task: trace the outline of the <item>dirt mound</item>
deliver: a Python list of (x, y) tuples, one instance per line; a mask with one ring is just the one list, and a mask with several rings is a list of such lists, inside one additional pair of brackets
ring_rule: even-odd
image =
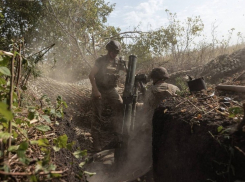
[(245, 48), (240, 50), (239, 50), (229, 55), (227, 54), (221, 55), (202, 66), (196, 67), (189, 70), (182, 71), (174, 73), (172, 73), (170, 78), (168, 81), (172, 83), (176, 83), (176, 78), (180, 77), (184, 77), (185, 75), (189, 75), (195, 78), (205, 77), (204, 78), (205, 80), (210, 83), (217, 83), (224, 78), (225, 78), (234, 74), (239, 71), (244, 70), (243, 69), (245, 65)]
[(164, 101), (155, 111), (153, 119), (153, 169), (156, 182), (165, 181), (177, 182), (182, 181), (194, 182), (201, 181), (205, 181), (228, 182), (238, 180), (245, 180), (245, 133), (239, 134), (235, 132), (237, 123), (241, 122), (241, 115), (231, 116), (230, 112), (235, 108), (239, 107), (235, 101), (230, 100), (228, 105), (222, 97), (210, 96), (205, 94), (197, 97), (192, 95), (185, 98), (175, 98)]

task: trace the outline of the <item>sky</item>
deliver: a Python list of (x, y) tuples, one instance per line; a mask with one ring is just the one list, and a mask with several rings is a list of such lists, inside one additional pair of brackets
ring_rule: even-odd
[(222, 35), (227, 36), (228, 32), (231, 28), (235, 28), (234, 33), (241, 32), (245, 37), (245, 0), (106, 0), (106, 2), (115, 3), (116, 5), (114, 11), (109, 15), (107, 25), (109, 25), (121, 28), (122, 32), (125, 31), (132, 31), (135, 26), (140, 25), (140, 30), (145, 31), (155, 30), (159, 28), (168, 24), (167, 13), (166, 15), (165, 9), (167, 9), (171, 12), (177, 14), (177, 19), (182, 21), (189, 17), (200, 16), (205, 26), (204, 31), (207, 37), (211, 36), (211, 29), (213, 22), (217, 27), (217, 34), (221, 37)]

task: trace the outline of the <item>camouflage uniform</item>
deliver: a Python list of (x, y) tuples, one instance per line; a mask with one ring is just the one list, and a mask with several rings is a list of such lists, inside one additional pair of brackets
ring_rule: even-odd
[(146, 99), (145, 104), (149, 107), (154, 110), (163, 100), (170, 97), (175, 96), (177, 91), (180, 91), (178, 87), (174, 85), (166, 83), (162, 81), (162, 82), (159, 83), (151, 86), (149, 90), (146, 93)]
[(102, 56), (96, 60), (95, 65), (99, 70), (95, 76), (95, 78), (96, 84), (98, 89), (101, 94), (101, 99), (93, 97), (94, 114), (94, 118), (92, 122), (92, 128), (91, 132), (94, 139), (98, 139), (100, 135), (101, 126), (102, 122), (102, 117), (101, 117), (103, 106), (105, 103), (109, 103), (113, 110), (113, 116), (112, 116), (114, 131), (116, 132), (117, 128), (120, 124), (121, 123), (119, 119), (120, 116), (122, 112), (122, 104), (123, 102), (121, 97), (117, 91), (116, 89), (119, 76), (116, 69), (117, 68), (112, 65), (114, 64), (109, 61), (108, 55), (104, 55), (106, 56)]
[(151, 130), (151, 122), (155, 108), (160, 104), (163, 100), (176, 95), (176, 92), (180, 90), (179, 89), (177, 86), (170, 84), (163, 82), (165, 81), (161, 81), (154, 85), (153, 85), (147, 90), (144, 101), (144, 105), (143, 105), (142, 109), (140, 109), (141, 116), (144, 115), (144, 119), (141, 119), (141, 121), (142, 129), (147, 132), (147, 131), (150, 132)]
[(169, 75), (167, 70), (163, 67), (157, 67), (152, 70), (149, 76), (153, 81), (153, 84), (147, 93), (146, 98), (146, 105), (152, 109), (154, 110), (163, 100), (169, 97), (175, 96), (177, 91), (180, 91), (178, 87), (174, 85), (166, 83), (165, 80), (169, 78)]

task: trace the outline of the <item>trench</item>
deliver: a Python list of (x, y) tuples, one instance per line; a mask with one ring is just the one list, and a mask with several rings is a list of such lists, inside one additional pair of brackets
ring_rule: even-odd
[[(155, 182), (169, 181), (174, 182), (185, 181), (192, 182), (201, 181), (232, 182), (237, 180), (245, 181), (245, 159), (244, 154), (240, 151), (245, 151), (244, 136), (236, 135), (232, 133), (227, 134), (230, 138), (225, 138), (217, 132), (217, 127), (221, 126), (224, 128), (234, 128), (237, 123), (221, 116), (217, 119), (215, 113), (211, 112), (201, 119), (197, 123), (191, 122), (198, 111), (193, 111), (195, 114), (182, 111), (186, 109), (192, 111), (195, 107), (187, 105), (185, 100), (178, 99), (176, 100), (169, 100), (156, 109), (153, 118), (151, 132), (145, 133), (139, 130), (132, 139), (132, 142), (129, 162), (122, 166), (120, 170), (114, 171), (115, 167), (113, 164), (113, 152), (109, 146), (114, 137), (110, 130), (110, 118), (111, 108), (105, 108), (102, 132), (101, 136), (102, 146), (110, 152), (106, 156), (106, 160), (101, 158), (103, 162), (99, 161), (88, 167), (91, 172), (96, 171), (98, 174), (89, 179), (89, 181), (105, 181), (109, 182), (120, 181), (134, 181), (140, 180), (150, 182), (155, 175)], [(58, 95), (62, 96), (68, 107), (65, 111), (64, 117), (60, 124), (57, 135), (67, 134), (70, 141), (77, 141), (76, 147), (88, 150), (89, 155), (93, 155), (92, 147), (91, 122), (93, 114), (90, 95), (91, 91), (89, 80), (84, 80), (74, 83), (64, 83), (48, 78), (39, 78), (29, 83), (29, 92), (38, 100), (44, 95), (48, 95), (54, 104)], [(240, 70), (245, 60), (244, 53), (245, 49), (239, 51), (223, 58), (230, 64), (221, 64), (222, 60), (218, 58), (208, 64), (200, 71), (200, 68), (196, 69), (197, 76), (211, 77), (213, 82), (230, 75)], [(65, 160), (67, 153), (58, 155), (60, 162), (69, 167), (69, 158)], [(173, 74), (173, 79), (187, 72), (182, 73)], [(212, 68), (210, 75), (206, 72)], [(202, 103), (200, 108), (207, 105)], [(104, 165), (105, 161), (110, 162)], [(218, 68), (220, 64), (223, 68)], [(195, 75), (195, 70), (191, 72)], [(175, 107), (181, 104), (181, 107)], [(220, 69), (222, 73), (218, 73)], [(221, 144), (217, 138), (222, 142)]]

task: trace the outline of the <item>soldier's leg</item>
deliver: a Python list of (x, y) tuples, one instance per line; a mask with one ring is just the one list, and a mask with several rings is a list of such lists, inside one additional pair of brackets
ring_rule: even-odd
[(122, 129), (123, 113), (123, 101), (116, 89), (112, 89), (107, 91), (106, 98), (107, 102), (109, 103), (112, 110), (113, 110), (112, 115), (112, 124), (114, 136), (112, 139), (111, 144), (113, 144), (115, 148), (114, 159), (115, 165), (116, 163), (115, 169), (118, 170), (120, 166), (119, 164), (121, 164), (121, 157), (122, 153), (120, 148), (117, 148), (120, 146), (117, 144), (121, 143), (122, 139), (120, 134), (121, 134)]
[(121, 132), (122, 123), (123, 117), (122, 119), (123, 113), (123, 101), (121, 97), (115, 88), (114, 88), (107, 91), (106, 98), (109, 103), (110, 104), (113, 111), (112, 113), (112, 117), (114, 132), (119, 133)]
[(92, 98), (93, 108), (94, 109), (94, 113), (91, 125), (91, 132), (93, 139), (93, 147), (95, 151), (100, 151), (101, 149), (100, 133), (101, 127), (101, 121), (102, 105), (102, 99)]

